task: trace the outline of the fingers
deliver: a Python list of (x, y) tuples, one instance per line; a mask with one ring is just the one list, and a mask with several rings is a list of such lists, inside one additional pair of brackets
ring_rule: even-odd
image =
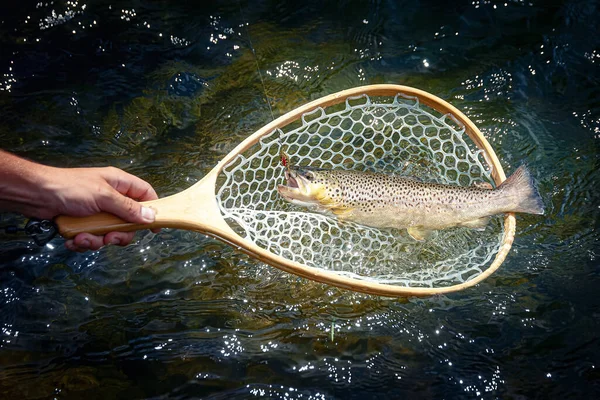
[(114, 245), (125, 246), (131, 243), (136, 232), (112, 232), (102, 236), (98, 236), (87, 233), (83, 233), (79, 234), (72, 239), (65, 242), (65, 246), (70, 250), (78, 252), (84, 252), (90, 250), (95, 251), (106, 245), (112, 244)]
[(155, 211), (148, 207), (143, 206), (134, 200), (119, 193), (115, 189), (106, 194), (108, 195), (98, 199), (98, 205), (101, 210), (111, 213), (119, 217), (128, 222), (145, 224), (154, 222), (155, 218)]
[(135, 232), (110, 232), (104, 236), (104, 242), (103, 240), (104, 245), (112, 244), (113, 245), (125, 246), (131, 243), (135, 235)]
[(129, 222), (136, 223), (152, 223), (155, 219), (155, 212), (151, 208), (143, 206), (135, 200), (144, 201), (157, 199), (157, 195), (150, 184), (139, 178), (116, 168), (109, 167), (102, 170), (106, 181), (113, 189), (109, 189), (104, 195), (98, 199), (98, 205), (101, 210), (109, 212)]
[(76, 236), (72, 239), (65, 242), (65, 246), (70, 250), (80, 252), (84, 252), (90, 250), (97, 250), (103, 246), (103, 236), (98, 236), (92, 235), (88, 233), (81, 233)]
[[(95, 186), (96, 190), (85, 190), (79, 192), (81, 199), (74, 202), (72, 198), (70, 203), (79, 204), (88, 204), (88, 208), (82, 207), (81, 217), (101, 210), (115, 215), (128, 222), (139, 224), (148, 224), (155, 221), (155, 211), (149, 207), (141, 205), (138, 201), (147, 201), (157, 199), (157, 194), (149, 183), (135, 176), (113, 167), (82, 169), (74, 170), (79, 173), (90, 176), (88, 188)], [(83, 232), (65, 243), (66, 247), (74, 251), (82, 252), (89, 250), (97, 250), (106, 245), (111, 244), (125, 246), (133, 240), (134, 232), (111, 232), (103, 236), (98, 236)], [(75, 213), (73, 206), (69, 206), (69, 212)]]
[(136, 199), (139, 201), (145, 201), (154, 200), (158, 198), (157, 194), (153, 188), (149, 183), (138, 177), (116, 168), (108, 167), (103, 169), (104, 176), (107, 182), (118, 192), (130, 198)]

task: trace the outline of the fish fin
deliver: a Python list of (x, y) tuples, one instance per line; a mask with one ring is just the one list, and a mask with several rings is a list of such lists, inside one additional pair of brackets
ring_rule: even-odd
[(514, 212), (526, 213), (542, 215), (544, 212), (544, 204), (530, 172), (525, 164), (523, 164), (506, 180), (498, 187), (498, 190), (509, 194), (513, 196), (517, 199), (517, 203), (512, 210), (508, 210)]
[(353, 210), (353, 208), (347, 207), (333, 207), (329, 209), (337, 218), (341, 220), (350, 215)]
[(407, 231), (410, 236), (414, 239), (418, 241), (423, 241), (427, 239), (432, 235), (434, 231), (433, 230), (429, 230), (422, 227), (415, 226), (407, 227)]
[(493, 189), (493, 186), (488, 182), (475, 182), (473, 185), (473, 186), (478, 188), (481, 189)]
[(486, 227), (489, 222), (490, 218), (491, 217), (481, 217), (483, 218), (478, 218), (473, 220), (462, 222), (459, 226), (465, 227), (478, 230), (485, 230)]
[(346, 206), (340, 205), (339, 202), (335, 201), (327, 196), (322, 194), (317, 196), (318, 203), (324, 208), (328, 211), (335, 215), (338, 219), (342, 219), (350, 214), (354, 209), (354, 208)]

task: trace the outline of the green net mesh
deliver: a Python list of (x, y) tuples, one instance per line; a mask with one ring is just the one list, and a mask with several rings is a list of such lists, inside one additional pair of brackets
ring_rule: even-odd
[(380, 229), (344, 222), (291, 205), (280, 197), (276, 189), (278, 184), (284, 182), (284, 168), (280, 161), (280, 150), (284, 148), (293, 164), (325, 168), (350, 169), (400, 174), (428, 181), (468, 185), (478, 182), (493, 182), (490, 177), (490, 169), (481, 150), (472, 142), (462, 126), (449, 115), (442, 115), (412, 99), (399, 94), (395, 97), (370, 97), (365, 95), (349, 99), (339, 105), (317, 109), (302, 116), (300, 120), (266, 135), (245, 153), (239, 155), (225, 167), (217, 185), (217, 199), (224, 217), (238, 234), (270, 252), (309, 266), (351, 277), (375, 282), (414, 287), (434, 287), (458, 284), (479, 275), (498, 252), (502, 238), (502, 219), (496, 216), (484, 231), (455, 228), (436, 232), (433, 238), (420, 243), (408, 236), (405, 230)]

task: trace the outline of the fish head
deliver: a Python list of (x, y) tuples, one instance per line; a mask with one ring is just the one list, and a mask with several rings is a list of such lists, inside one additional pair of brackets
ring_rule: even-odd
[(330, 208), (334, 201), (330, 193), (335, 192), (338, 183), (334, 176), (330, 174), (327, 170), (316, 169), (318, 168), (289, 166), (285, 171), (286, 185), (278, 185), (277, 189), (280, 195), (287, 201), (293, 204), (305, 207), (314, 208)]

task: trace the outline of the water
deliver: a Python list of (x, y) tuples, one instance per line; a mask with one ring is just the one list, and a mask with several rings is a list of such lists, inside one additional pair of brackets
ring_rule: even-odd
[[(167, 230), (155, 236), (140, 233), (135, 245), (79, 255), (67, 252), (58, 237), (43, 249), (2, 233), (0, 244), (0, 397), (5, 398), (288, 398), (293, 399), (372, 398), (594, 398), (600, 393), (599, 354), (600, 313), (598, 248), (600, 104), (598, 1), (566, 1), (549, 5), (537, 1), (391, 2), (220, 2), (209, 5), (169, 3), (53, 1), (3, 4), (0, 20), (0, 137), (2, 148), (54, 166), (115, 165), (151, 181), (161, 196), (178, 192), (202, 177), (232, 146), (273, 118), (266, 97), (275, 116), (334, 91), (369, 83), (400, 83), (422, 88), (453, 103), (472, 118), (489, 139), (508, 173), (526, 159), (537, 180), (548, 211), (544, 217), (519, 216), (514, 248), (500, 270), (477, 287), (446, 296), (396, 300), (356, 294), (297, 278), (252, 261), (222, 244), (195, 233)], [(24, 221), (19, 215), (0, 214), (2, 224)]]

